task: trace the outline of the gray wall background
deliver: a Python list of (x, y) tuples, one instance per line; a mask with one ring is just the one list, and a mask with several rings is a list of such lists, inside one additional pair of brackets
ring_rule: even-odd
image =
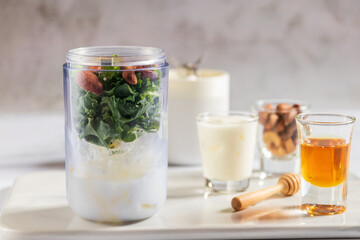
[(209, 54), (202, 67), (226, 69), (231, 74), (231, 108), (245, 110), (255, 100), (261, 98), (294, 98), (308, 101), (316, 108), (360, 108), (360, 66), (360, 1), (352, 0), (343, 1), (337, 0), (270, 1), (206, 0), (187, 1), (173, 0), (136, 0), (132, 1), (58, 0), (0, 0), (0, 112), (63, 111), (62, 80), (62, 67), (67, 49), (84, 46), (97, 45), (144, 45), (160, 47), (167, 51), (167, 56), (176, 58), (181, 61), (193, 61), (204, 51)]

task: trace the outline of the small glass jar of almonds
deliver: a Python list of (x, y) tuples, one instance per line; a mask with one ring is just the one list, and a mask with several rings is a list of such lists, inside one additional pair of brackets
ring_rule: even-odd
[(258, 114), (259, 118), (257, 137), (261, 167), (261, 171), (265, 172), (268, 175), (275, 175), (290, 172), (297, 172), (298, 168), (298, 134), (295, 119), (297, 114), (309, 111), (310, 107), (308, 103), (302, 101), (283, 99), (270, 99), (268, 100), (258, 100), (253, 106), (253, 110)]

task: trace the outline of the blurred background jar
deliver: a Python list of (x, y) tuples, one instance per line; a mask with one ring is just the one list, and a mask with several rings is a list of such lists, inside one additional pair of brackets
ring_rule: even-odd
[(170, 69), (169, 78), (169, 163), (177, 165), (201, 165), (201, 160), (195, 118), (201, 112), (225, 112), (229, 110), (230, 95), (229, 88), (230, 87), (229, 74), (225, 71), (210, 69), (200, 69), (196, 71), (189, 71), (184, 68), (177, 68), (175, 69)]
[(257, 137), (260, 161), (260, 170), (266, 174), (261, 176), (282, 174), (289, 172), (299, 172), (298, 135), (295, 119), (297, 114), (309, 111), (310, 105), (303, 101), (283, 99), (270, 99), (266, 100), (259, 100), (252, 105), (253, 110), (259, 117)]

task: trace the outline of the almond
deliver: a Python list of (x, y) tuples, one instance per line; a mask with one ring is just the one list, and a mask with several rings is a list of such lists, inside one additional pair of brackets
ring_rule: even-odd
[(152, 64), (154, 65), (140, 65), (135, 68), (141, 69), (142, 68), (148, 68), (157, 67), (160, 65), (156, 64)]
[(265, 110), (263, 111), (259, 111), (259, 122), (263, 125), (265, 125), (268, 120), (269, 116), (270, 115), (272, 110), (274, 110), (274, 108), (272, 104), (269, 103), (261, 107)]
[[(122, 76), (127, 83), (131, 85), (136, 85), (137, 83), (137, 79), (136, 75), (134, 71), (123, 71), (122, 74)], [(137, 67), (127, 66), (126, 67), (122, 67), (122, 69), (128, 70), (130, 69), (134, 69)]]
[(282, 119), (280, 119), (277, 124), (276, 127), (276, 131), (279, 133), (285, 130), (284, 120)]
[(294, 107), (293, 107), (285, 114), (284, 115), (284, 122), (286, 126), (290, 124), (294, 121), (295, 121), (295, 118), (298, 113), (297, 109)]
[(269, 116), (267, 121), (264, 127), (266, 130), (270, 130), (274, 128), (276, 124), (277, 120), (278, 122), (279, 116), (277, 114), (273, 113), (272, 112)]
[(102, 70), (102, 67), (100, 66), (89, 66), (88, 69), (95, 70)]
[(259, 114), (259, 122), (263, 125), (265, 125), (268, 120), (269, 113), (268, 112), (260, 111)]
[(122, 74), (123, 77), (126, 82), (131, 85), (136, 85), (137, 83), (137, 78), (134, 71), (124, 71)]
[(293, 108), (297, 109), (298, 113), (301, 113), (301, 105), (299, 104), (293, 104)]
[(295, 121), (293, 121), (293, 122), (289, 124), (286, 128), (286, 132), (289, 132), (287, 133), (289, 138), (290, 137), (296, 132), (297, 132), (297, 126)]
[(75, 77), (75, 81), (79, 86), (85, 90), (93, 93), (97, 95), (99, 95), (103, 94), (104, 91), (103, 86), (96, 74), (90, 71), (81, 71), (77, 73)]
[(294, 122), (290, 124), (291, 125), (286, 126), (284, 131), (283, 132), (282, 131), (280, 135), (283, 140), (287, 140), (287, 139), (292, 137), (294, 134), (294, 132), (297, 132), (296, 123)]
[(274, 106), (271, 104), (269, 103), (263, 106), (263, 108), (267, 110), (274, 110)]
[(151, 82), (152, 81), (159, 79), (157, 78), (159, 77), (157, 72), (149, 70), (144, 70), (140, 72), (141, 74), (141, 78), (144, 79), (149, 78)]
[(287, 112), (292, 106), (290, 104), (286, 103), (281, 103), (277, 105), (276, 110), (276, 111), (280, 113), (285, 112)]

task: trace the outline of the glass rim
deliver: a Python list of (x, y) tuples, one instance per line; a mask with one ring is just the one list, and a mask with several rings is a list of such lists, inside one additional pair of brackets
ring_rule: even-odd
[[(356, 120), (357, 119), (353, 116), (343, 114), (325, 113), (300, 113), (295, 117), (297, 121), (303, 124), (319, 125), (330, 126), (344, 125), (353, 124)], [(320, 116), (339, 117), (343, 117), (347, 119), (348, 120), (340, 121), (321, 121), (307, 120), (303, 118), (306, 116)]]
[[(153, 67), (148, 67), (132, 69), (96, 69), (82, 68), (81, 66), (71, 65), (71, 67), (69, 63), (64, 63), (63, 65), (63, 69), (83, 70), (87, 71), (96, 72), (118, 72), (133, 71), (152, 70), (159, 70), (169, 68), (169, 63), (167, 62), (165, 62), (165, 64), (161, 66)], [(115, 67), (119, 67), (117, 66), (112, 66)]]
[[(236, 121), (228, 122), (225, 123), (228, 124), (235, 124), (244, 123), (257, 122), (259, 118), (258, 116), (250, 112), (242, 111), (220, 111), (218, 112), (203, 112), (199, 113), (196, 117), (196, 121), (199, 123), (200, 122), (204, 122), (204, 118), (209, 117), (218, 117), (237, 116), (242, 116), (250, 118), (248, 119), (244, 119)], [(211, 122), (206, 121), (206, 122), (211, 124)]]
[(272, 112), (276, 112), (276, 108), (274, 109), (267, 109), (263, 108), (263, 106), (269, 103), (281, 103), (298, 104), (300, 105), (300, 109), (303, 111), (309, 110), (311, 107), (311, 105), (307, 102), (302, 100), (292, 99), (280, 99), (276, 98), (272, 99), (271, 98), (269, 99), (260, 99), (254, 102), (252, 105), (253, 108), (258, 111)]
[[(184, 79), (180, 77), (178, 76), (180, 76), (177, 69), (172, 66), (173, 67), (169, 68), (169, 74), (173, 77), (168, 80), (173, 81), (179, 81), (183, 82), (183, 81), (187, 82), (206, 81), (206, 82), (222, 77), (228, 78), (229, 76), (229, 72), (222, 70), (216, 69), (204, 68), (198, 69), (199, 75), (196, 81), (192, 80)], [(213, 75), (207, 76), (201, 76), (202, 72), (203, 74), (205, 72), (209, 72), (213, 73)]]
[(165, 63), (165, 51), (159, 48), (143, 46), (91, 46), (89, 47), (83, 47), (71, 49), (67, 51), (66, 58), (66, 62), (71, 64), (75, 64), (87, 66), (129, 66), (148, 65), (157, 64), (161, 66)]

